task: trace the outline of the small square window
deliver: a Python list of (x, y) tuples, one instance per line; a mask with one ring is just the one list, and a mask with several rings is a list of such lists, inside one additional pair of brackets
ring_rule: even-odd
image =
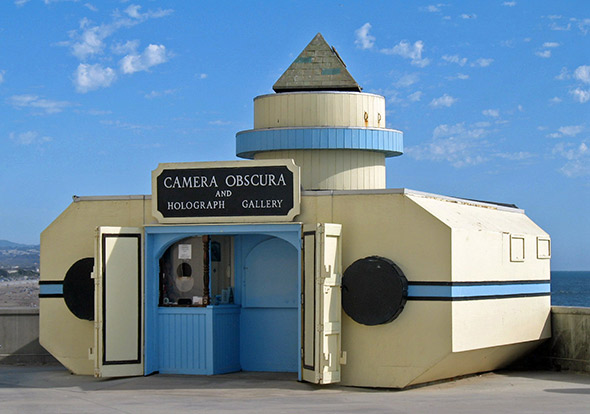
[(510, 252), (511, 262), (524, 262), (525, 256), (525, 237), (521, 235), (510, 235)]
[(540, 236), (538, 237), (537, 238), (537, 258), (540, 259), (547, 259), (551, 258), (551, 241), (549, 237), (544, 236)]

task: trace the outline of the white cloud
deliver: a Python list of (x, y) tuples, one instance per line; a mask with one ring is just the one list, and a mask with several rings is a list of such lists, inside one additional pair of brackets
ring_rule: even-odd
[(585, 18), (585, 19), (578, 21), (578, 27), (583, 34), (586, 35), (590, 30), (590, 18)]
[(517, 152), (499, 152), (494, 154), (495, 157), (506, 159), (504, 160), (516, 161), (520, 161), (527, 160), (534, 157), (536, 155), (526, 151), (519, 151)]
[(160, 91), (156, 91), (154, 90), (143, 96), (148, 99), (152, 99), (158, 97), (172, 94), (176, 92), (176, 89), (166, 89), (168, 90)]
[(394, 90), (395, 91), (388, 91), (387, 94), (388, 96), (387, 101), (388, 103), (397, 104), (401, 104), (403, 103), (403, 99), (399, 97), (399, 92)]
[(551, 51), (549, 50), (545, 50), (543, 51), (539, 51), (535, 52), (535, 56), (536, 55), (543, 58), (550, 58), (551, 56)]
[(557, 144), (553, 149), (553, 154), (560, 156), (567, 161), (559, 171), (568, 177), (581, 177), (590, 175), (590, 143), (586, 142), (576, 143), (562, 143)]
[(509, 7), (513, 7), (517, 5), (516, 1), (506, 1), (502, 3), (503, 5)]
[(113, 114), (111, 110), (103, 110), (91, 109), (89, 110), (84, 111), (84, 113), (94, 116), (101, 116)]
[(17, 133), (11, 132), (8, 137), (13, 141), (18, 144), (27, 146), (33, 144), (40, 144), (51, 141), (51, 138), (47, 136), (40, 136), (38, 132), (34, 131), (28, 131), (21, 133)]
[(580, 103), (585, 103), (589, 101), (590, 99), (590, 90), (585, 90), (578, 88), (577, 88), (569, 92), (573, 95), (574, 99)]
[(31, 0), (15, 0), (14, 3), (14, 4), (18, 6), (22, 6), (30, 1)]
[(375, 40), (376, 40), (374, 36), (369, 35), (369, 31), (372, 27), (370, 23), (367, 22), (361, 27), (355, 31), (356, 38), (355, 43), (359, 48), (364, 49), (369, 49), (373, 47)]
[(231, 122), (229, 121), (217, 120), (212, 121), (208, 122), (208, 124), (213, 125), (219, 126), (223, 126), (231, 124)]
[(426, 6), (420, 7), (419, 8), (420, 11), (432, 13), (436, 13), (441, 12), (441, 8), (445, 6), (445, 4), (441, 3), (435, 5), (434, 4)]
[(497, 157), (505, 159), (512, 161), (520, 161), (528, 159), (535, 157), (535, 155), (529, 152), (519, 151), (521, 152), (507, 153), (495, 153), (494, 155)]
[(113, 19), (109, 24), (92, 25), (90, 21), (85, 18), (80, 21), (79, 30), (69, 32), (70, 41), (59, 43), (62, 45), (70, 46), (73, 55), (83, 61), (97, 55), (103, 54), (106, 47), (105, 40), (120, 29), (126, 27), (132, 27), (145, 21), (152, 18), (160, 18), (170, 14), (174, 11), (169, 9), (165, 10), (159, 9), (155, 11), (149, 10), (144, 13), (140, 12), (141, 6), (135, 5), (130, 5), (122, 14), (117, 10), (113, 15)]
[(397, 87), (408, 87), (418, 82), (419, 78), (418, 74), (414, 73), (410, 73), (412, 74), (406, 74), (400, 77), (394, 84)]
[[(86, 27), (80, 35), (74, 34), (73, 36), (79, 39), (71, 45), (72, 49), (72, 54), (81, 60), (85, 60), (93, 55), (102, 54), (105, 47), (104, 39), (105, 39), (113, 33), (113, 27), (101, 25), (87, 28)], [(84, 26), (88, 23), (84, 19), (80, 26)]]
[(139, 40), (130, 40), (123, 43), (118, 43), (110, 47), (114, 54), (122, 55), (136, 52), (139, 46)]
[(563, 101), (562, 100), (562, 99), (558, 97), (554, 97), (550, 99), (550, 103), (557, 104)]
[(476, 62), (471, 63), (471, 65), (469, 66), (476, 67), (486, 67), (490, 65), (494, 60), (495, 59), (487, 58), (480, 58), (475, 61)]
[(458, 101), (458, 99), (453, 97), (446, 94), (444, 94), (444, 95), (438, 98), (432, 100), (429, 105), (435, 108), (444, 107), (449, 107), (451, 106)]
[(408, 100), (411, 102), (415, 102), (420, 101), (423, 93), (422, 91), (417, 91), (409, 95), (408, 96)]
[(145, 71), (152, 67), (166, 62), (169, 58), (169, 56), (164, 45), (159, 45), (151, 44), (147, 47), (146, 47), (142, 54), (130, 54), (121, 59), (120, 66), (123, 73), (130, 74), (140, 71)]
[(571, 23), (566, 24), (568, 25), (561, 26), (555, 22), (552, 22), (550, 25), (550, 29), (554, 31), (569, 31), (571, 28)]
[(381, 53), (389, 55), (398, 55), (404, 58), (411, 59), (411, 64), (416, 66), (423, 67), (427, 66), (430, 62), (430, 60), (426, 58), (422, 58), (422, 55), (424, 47), (424, 43), (420, 40), (415, 42), (413, 45), (408, 42), (404, 40), (399, 43), (392, 48), (388, 49), (381, 49)]
[(4, 78), (5, 71), (4, 70), (0, 70), (0, 84), (2, 84), (3, 83), (5, 79)]
[(81, 63), (74, 73), (74, 83), (78, 92), (83, 93), (101, 88), (109, 87), (116, 79), (116, 73), (111, 67), (103, 67), (99, 64), (90, 65)]
[(477, 17), (477, 15), (475, 14), (468, 14), (464, 13), (459, 16), (463, 19), (476, 19)]
[(574, 78), (584, 83), (590, 83), (590, 66), (585, 65), (584, 66), (580, 66), (574, 70)]
[(571, 78), (570, 77), (569, 73), (566, 67), (562, 67), (561, 71), (560, 69), (560, 74), (555, 77), (555, 79), (559, 80), (563, 80)]
[(84, 6), (90, 10), (94, 12), (97, 12), (98, 10), (99, 9), (90, 3), (85, 3)]
[(133, 131), (136, 134), (140, 135), (143, 131), (152, 130), (158, 128), (156, 126), (123, 122), (119, 120), (102, 120), (99, 122), (103, 125), (105, 125), (120, 129)]
[(487, 110), (483, 110), (482, 113), (485, 116), (493, 117), (495, 118), (499, 117), (499, 110), (495, 109), (485, 109)]
[(205, 73), (202, 73), (194, 75), (196, 76), (200, 79), (205, 79), (209, 76)]
[(150, 18), (159, 18), (164, 17), (174, 12), (170, 9), (163, 10), (159, 9), (155, 11), (149, 10), (147, 12), (143, 13), (140, 12), (141, 6), (137, 5), (131, 5), (123, 11), (130, 17), (137, 20), (144, 21)]
[(47, 114), (52, 114), (62, 112), (66, 107), (71, 106), (71, 103), (66, 101), (57, 101), (45, 99), (35, 95), (12, 95), (7, 102), (17, 109), (28, 108), (33, 108), (42, 110)]
[(453, 125), (443, 124), (436, 127), (433, 131), (433, 136), (431, 140), (422, 146), (414, 146), (406, 149), (406, 153), (413, 158), (420, 160), (446, 161), (457, 168), (480, 164), (486, 161), (485, 157), (482, 154), (487, 152), (488, 143), (482, 139), (490, 133), (488, 129), (474, 125), (467, 126), (463, 123)]
[(584, 131), (585, 127), (584, 125), (575, 125), (571, 126), (563, 126), (559, 128), (558, 128), (557, 132), (551, 133), (547, 135), (548, 137), (553, 138), (561, 138), (565, 136), (570, 137), (574, 137)]
[(560, 44), (556, 42), (545, 42), (542, 47), (547, 48), (555, 48), (560, 46)]
[(467, 62), (467, 58), (462, 58), (457, 55), (444, 55), (443, 54), (442, 59), (450, 63), (455, 63), (461, 66), (464, 66)]
[(582, 132), (584, 129), (584, 125), (577, 125), (573, 126), (564, 126), (559, 128), (558, 130), (562, 135), (567, 136), (575, 136)]
[(457, 75), (449, 77), (446, 78), (449, 80), (464, 80), (469, 79), (469, 75), (461, 73), (457, 73)]

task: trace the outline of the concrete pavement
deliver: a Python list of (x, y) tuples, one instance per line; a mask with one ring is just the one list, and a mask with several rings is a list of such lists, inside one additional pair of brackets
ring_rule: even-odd
[(0, 366), (0, 410), (1, 414), (52, 413), (201, 413), (408, 413), (588, 413), (590, 409), (590, 375), (572, 373), (539, 371), (490, 373), (402, 391), (330, 386), (318, 386), (297, 382), (295, 374), (253, 373), (238, 373), (215, 376), (154, 375), (147, 377), (104, 379), (72, 375), (60, 366)]

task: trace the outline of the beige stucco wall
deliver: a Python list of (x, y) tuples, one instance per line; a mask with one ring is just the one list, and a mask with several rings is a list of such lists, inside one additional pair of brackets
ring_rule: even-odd
[[(141, 196), (136, 197), (122, 197), (118, 199), (84, 201), (74, 202), (53, 222), (41, 233), (41, 254), (40, 281), (62, 281), (70, 267), (81, 258), (94, 257), (95, 241), (95, 231), (98, 226), (126, 226), (139, 227), (152, 222), (150, 201)], [(45, 348), (68, 369), (77, 374), (93, 375), (93, 360), (89, 359), (89, 351), (93, 344), (94, 327), (93, 322), (79, 319), (70, 312), (62, 298), (40, 298), (40, 343)]]

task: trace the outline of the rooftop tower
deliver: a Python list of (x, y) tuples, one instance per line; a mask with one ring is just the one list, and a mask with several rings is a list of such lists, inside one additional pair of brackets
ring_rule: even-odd
[(403, 135), (401, 131), (386, 128), (385, 97), (378, 95), (365, 93), (348, 71), (345, 64), (334, 48), (329, 46), (319, 32), (272, 87), (276, 93), (255, 97), (254, 102), (254, 129), (240, 132), (236, 135), (236, 152), (239, 157), (249, 159), (293, 159), (301, 168), (301, 184), (304, 190), (357, 190), (386, 188), (385, 158), (401, 155), (403, 150)]

